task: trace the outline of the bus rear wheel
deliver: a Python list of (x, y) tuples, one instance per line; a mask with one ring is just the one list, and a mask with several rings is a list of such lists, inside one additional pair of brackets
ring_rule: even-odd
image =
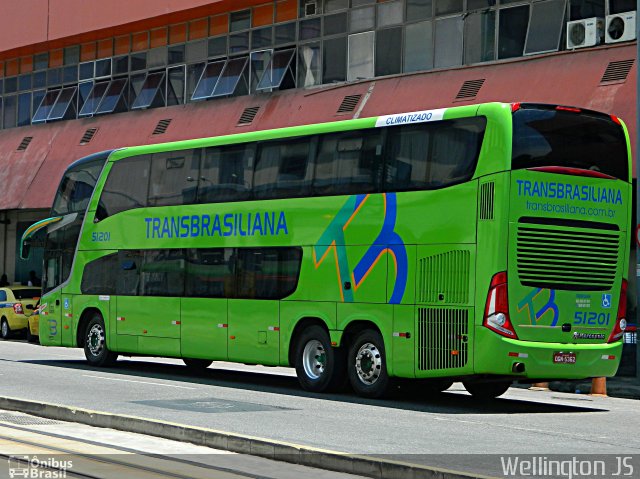
[(378, 398), (383, 396), (387, 391), (389, 384), (389, 378), (386, 368), (386, 357), (383, 339), (379, 332), (372, 330), (365, 330), (356, 336), (355, 340), (350, 345), (348, 356), (348, 374), (351, 385), (355, 392), (362, 397), (373, 398)]
[(496, 398), (504, 394), (508, 390), (512, 383), (511, 381), (484, 382), (478, 381), (463, 381), (463, 384), (466, 390), (474, 397), (481, 400), (488, 400)]
[(300, 386), (307, 391), (316, 392), (323, 392), (338, 389), (345, 383), (346, 369), (346, 363), (343, 349), (332, 347), (328, 332), (323, 328), (317, 325), (313, 325), (302, 332), (297, 339), (295, 357), (295, 367)]
[(86, 359), (91, 366), (102, 367), (106, 367), (114, 365), (117, 359), (118, 355), (107, 348), (106, 337), (106, 330), (103, 318), (99, 313), (94, 313), (86, 326), (84, 338), (84, 351)]

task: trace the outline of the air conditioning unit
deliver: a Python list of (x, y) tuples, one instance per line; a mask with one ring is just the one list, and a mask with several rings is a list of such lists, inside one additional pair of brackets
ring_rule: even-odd
[(567, 22), (567, 49), (572, 49), (596, 46), (602, 42), (604, 38), (604, 19), (596, 17)]
[(606, 20), (605, 39), (606, 43), (614, 43), (634, 40), (636, 37), (636, 11), (630, 11), (628, 12), (606, 16)]
[(304, 4), (304, 15), (305, 17), (317, 15), (321, 13), (321, 6), (320, 1), (316, 0), (307, 0)]

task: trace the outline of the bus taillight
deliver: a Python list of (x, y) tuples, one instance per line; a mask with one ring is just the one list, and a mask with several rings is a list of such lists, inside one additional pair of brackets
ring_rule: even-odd
[(494, 275), (491, 281), (486, 303), (483, 324), (484, 326), (501, 335), (513, 339), (517, 339), (517, 335), (509, 318), (508, 295), (507, 282), (507, 272), (501, 272)]
[(615, 325), (613, 330), (609, 338), (608, 343), (611, 343), (620, 340), (623, 336), (626, 329), (627, 323), (626, 318), (627, 294), (627, 280), (623, 279), (622, 281), (620, 294), (618, 311)]

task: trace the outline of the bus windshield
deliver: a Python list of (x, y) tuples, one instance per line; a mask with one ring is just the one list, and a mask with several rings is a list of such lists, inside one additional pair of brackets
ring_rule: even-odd
[(626, 143), (623, 128), (606, 115), (594, 113), (545, 108), (525, 108), (517, 109), (513, 115), (513, 139), (512, 170), (553, 166), (575, 168), (596, 171), (628, 182), (628, 171)]
[(99, 176), (105, 162), (105, 158), (82, 163), (66, 171), (62, 179), (55, 198), (52, 210), (52, 215), (64, 215), (76, 212), (85, 212)]

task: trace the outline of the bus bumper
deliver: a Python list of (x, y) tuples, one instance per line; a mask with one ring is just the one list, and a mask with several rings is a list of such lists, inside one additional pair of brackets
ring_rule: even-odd
[[(505, 338), (483, 327), (476, 327), (476, 345), (474, 359), (474, 370), (476, 374), (509, 375), (518, 378), (543, 379), (580, 379), (592, 377), (610, 377), (615, 375), (620, 362), (622, 351), (622, 342), (595, 344), (550, 343), (523, 341)], [(575, 353), (575, 363), (554, 363), (554, 357), (555, 353)], [(514, 366), (517, 362), (524, 365), (524, 373), (514, 373)]]

